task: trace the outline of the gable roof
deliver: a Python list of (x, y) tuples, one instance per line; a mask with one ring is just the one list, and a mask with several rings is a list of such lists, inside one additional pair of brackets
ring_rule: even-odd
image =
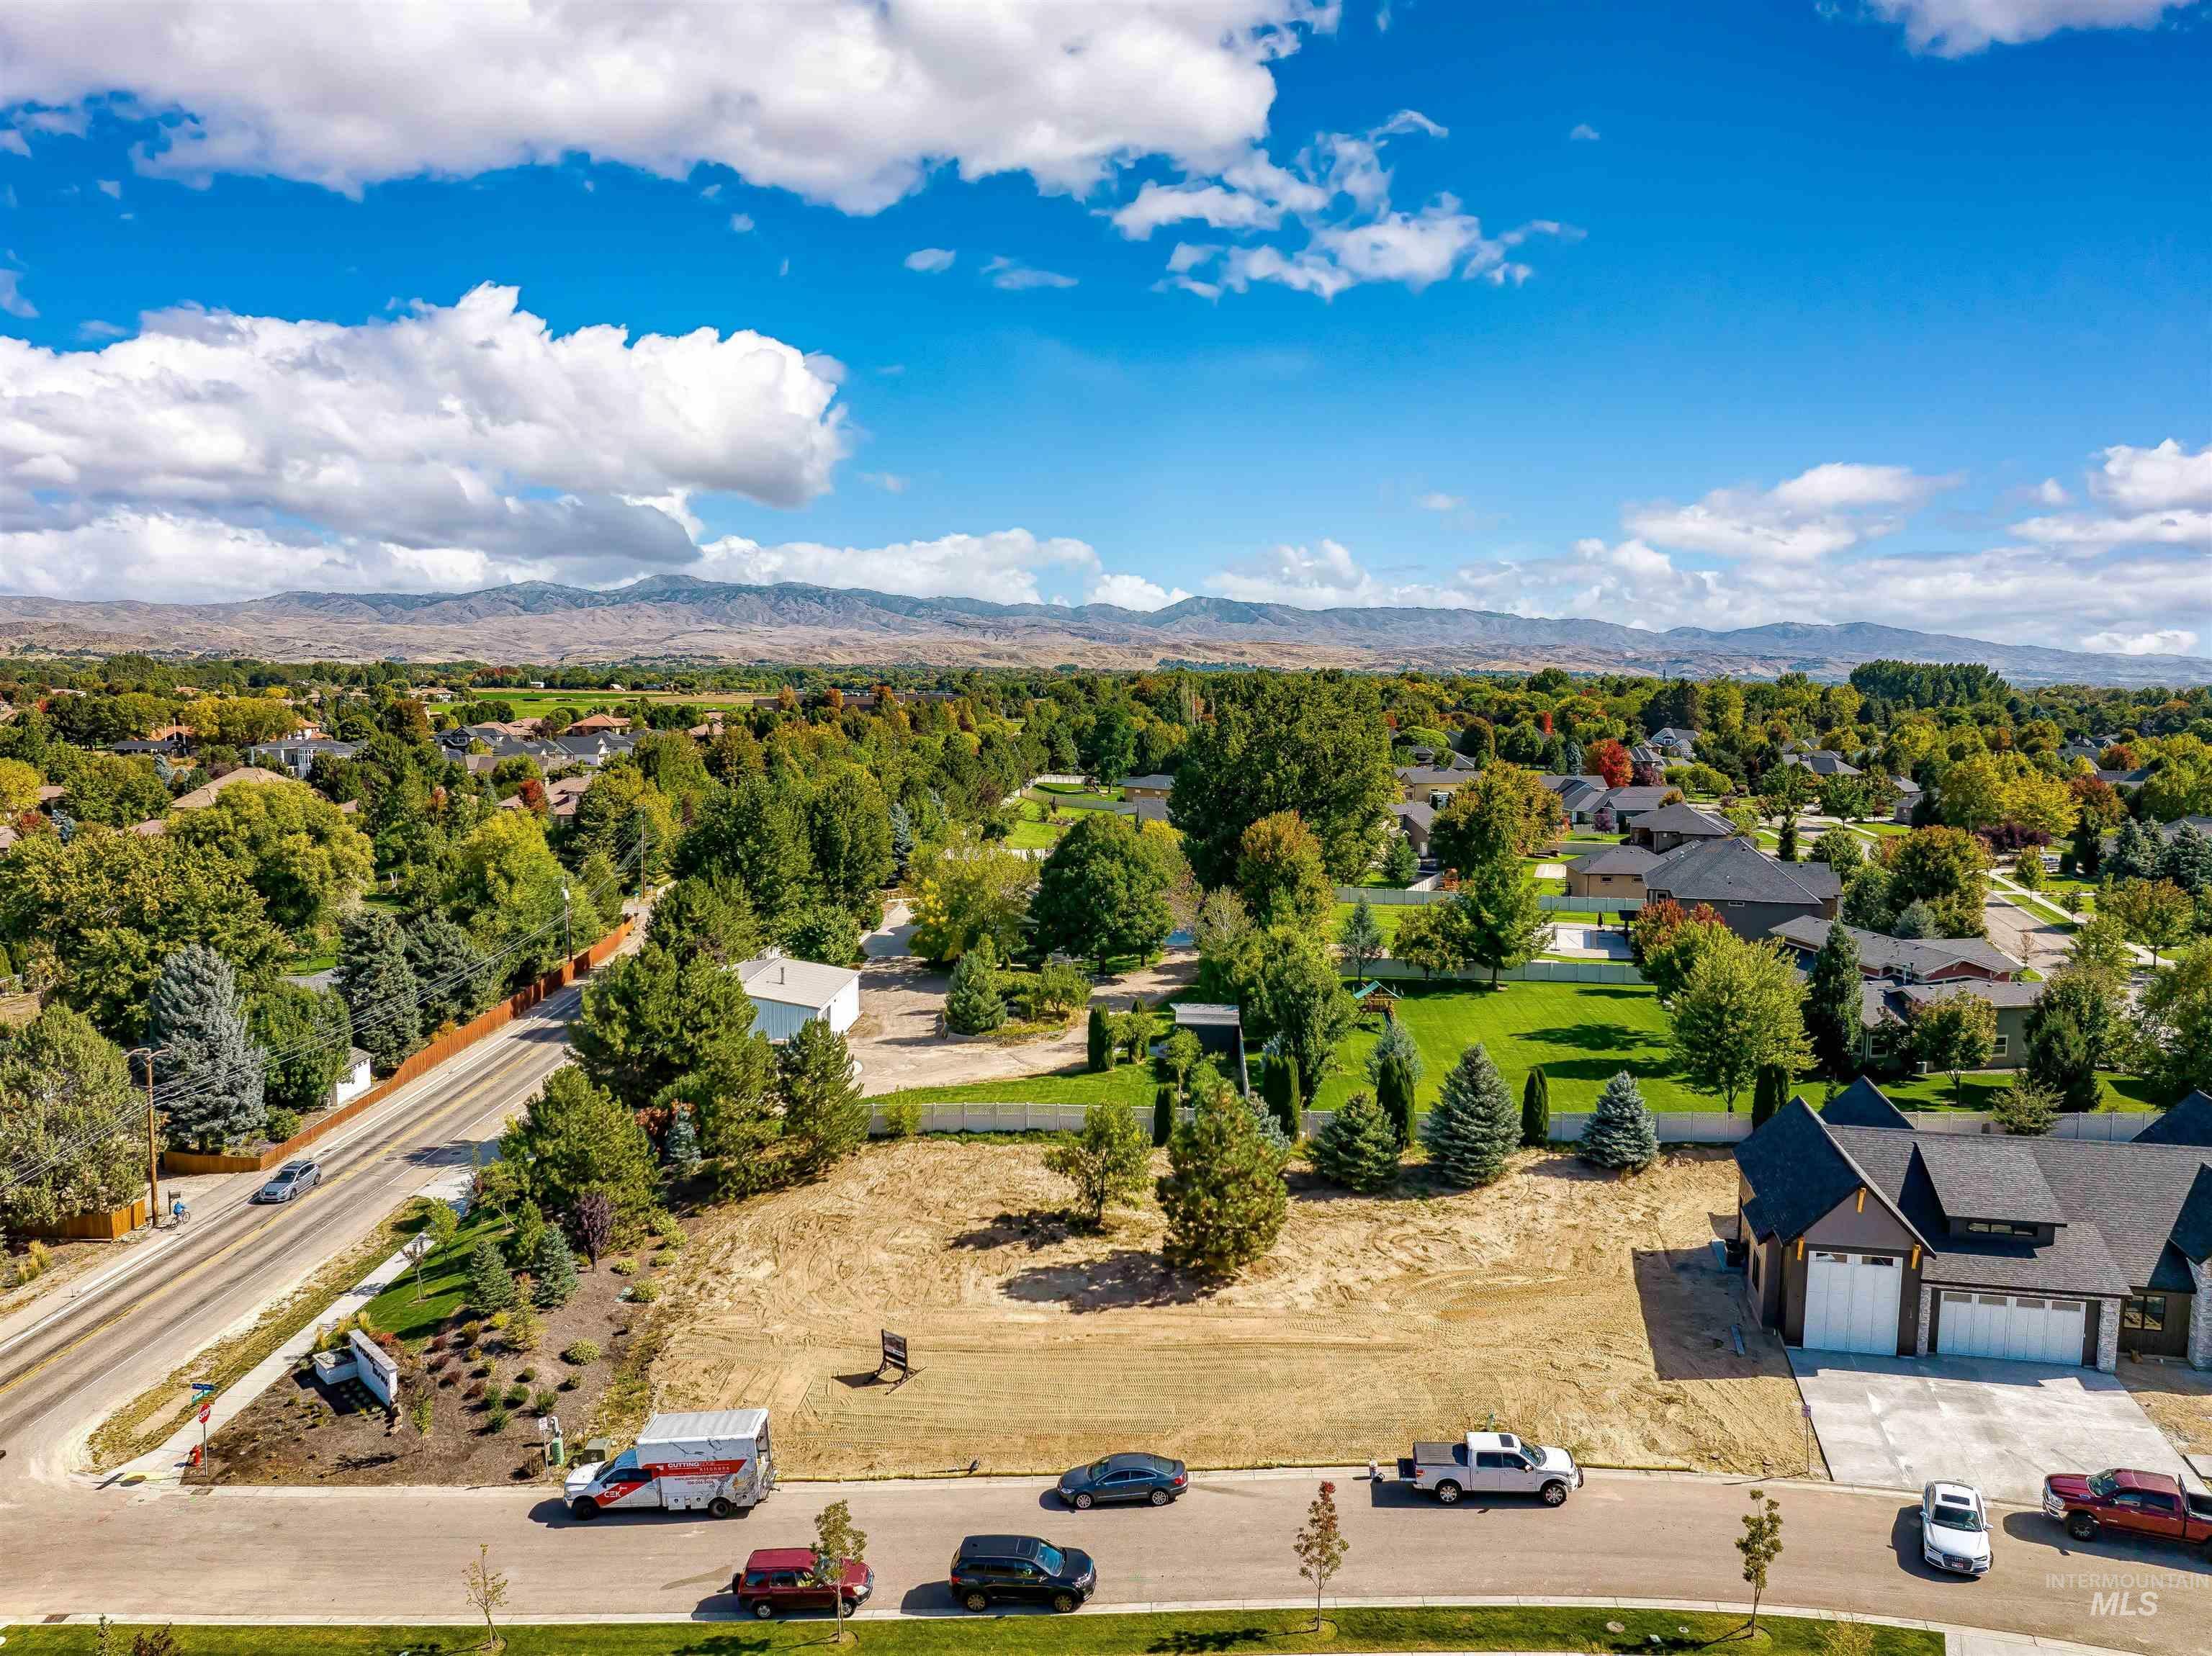
[(298, 786), (290, 777), (256, 767), (242, 767), (233, 770), (174, 799), (172, 803), (173, 810), (197, 810), (212, 805), (222, 792), (232, 786), (242, 785), (279, 784)]
[(1873, 1081), (1862, 1076), (1827, 1101), (1819, 1113), (1822, 1120), (1830, 1126), (1850, 1126), (1911, 1131), (1912, 1124)]
[(1998, 1010), (2022, 1010), (2035, 1005), (2047, 986), (2045, 981), (1996, 982), (1975, 980), (1954, 980), (1930, 984), (1912, 984), (1896, 986), (1890, 992), (1918, 1007), (1966, 994), (1978, 995)]
[[(2022, 963), (1981, 938), (1905, 940), (1846, 925), (1859, 957), (1861, 969), (1881, 973), (1900, 969), (1923, 975), (1963, 961), (1996, 974), (2009, 974), (2021, 970)], [(1827, 941), (1832, 928), (1842, 924), (1815, 916), (1797, 916), (1771, 927), (1769, 933), (1803, 950), (1817, 952)]]
[(1861, 774), (1859, 768), (1850, 764), (1840, 753), (1832, 750), (1820, 749), (1786, 753), (1783, 763), (1801, 767), (1818, 775), (1850, 777)]
[(2185, 1145), (2212, 1149), (2212, 1095), (2197, 1089), (2173, 1105), (2147, 1125), (2131, 1142), (2139, 1144)]
[(1920, 1156), (1947, 1216), (1954, 1220), (1995, 1220), (2025, 1224), (2064, 1225), (2068, 1219), (2045, 1180), (2028, 1143), (2014, 1137), (1993, 1137), (1984, 1143), (1969, 1143), (1966, 1137), (1929, 1135), (1918, 1145)]
[(1122, 779), (1116, 786), (1125, 790), (1133, 788), (1153, 790), (1165, 790), (1173, 787), (1175, 778), (1164, 773), (1154, 773)]
[(1647, 888), (1668, 892), (1685, 901), (1749, 901), (1816, 906), (1840, 896), (1841, 882), (1827, 864), (1816, 863), (1784, 864), (1761, 852), (1750, 840), (1734, 835), (1723, 840), (1692, 840), (1666, 852), (1645, 875)]
[(1608, 847), (1573, 858), (1564, 864), (1568, 870), (1594, 876), (1644, 874), (1659, 858), (1658, 854), (1641, 846), (1623, 845)]
[(1425, 802), (1400, 801), (1393, 803), (1389, 809), (1392, 814), (1403, 821), (1414, 824), (1425, 830), (1432, 826), (1436, 812), (1433, 806)]
[(1612, 809), (1617, 817), (1635, 816), (1657, 810), (1665, 804), (1668, 794), (1680, 792), (1670, 785), (1633, 785), (1607, 789), (1597, 804)]
[(1395, 775), (1403, 786), (1446, 787), (1461, 786), (1470, 780), (1474, 773), (1449, 768), (1409, 766), (1396, 767)]
[(1716, 838), (1735, 837), (1735, 825), (1716, 814), (1679, 801), (1638, 816), (1634, 826), (1640, 831), (1675, 834), (1693, 837)]
[(1800, 1234), (1861, 1188), (1869, 1189), (1925, 1247), (1927, 1240), (1879, 1184), (1864, 1172), (1853, 1155), (1802, 1098), (1795, 1098), (1735, 1149), (1735, 1158), (1756, 1193), (1763, 1223), (1757, 1234), (1775, 1234), (1785, 1240)]

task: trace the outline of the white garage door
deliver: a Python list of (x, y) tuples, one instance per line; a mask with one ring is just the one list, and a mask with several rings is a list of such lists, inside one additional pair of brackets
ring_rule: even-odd
[(1809, 1262), (1802, 1346), (1808, 1349), (1894, 1356), (1898, 1350), (1902, 1261), (1896, 1256), (1814, 1251)]
[(2086, 1323), (2086, 1303), (2081, 1301), (1945, 1290), (1942, 1295), (1936, 1349), (1942, 1354), (2079, 1366), (2081, 1362)]

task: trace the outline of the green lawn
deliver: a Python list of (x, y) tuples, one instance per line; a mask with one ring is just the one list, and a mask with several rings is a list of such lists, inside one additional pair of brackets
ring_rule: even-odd
[[(1283, 1656), (1334, 1652), (1574, 1650), (1607, 1653), (1723, 1650), (1730, 1656), (1814, 1656), (1824, 1648), (1824, 1623), (1805, 1618), (1762, 1616), (1758, 1636), (1744, 1637), (1742, 1617), (1711, 1613), (1504, 1606), (1332, 1609), (1322, 1633), (1311, 1633), (1308, 1610), (911, 1618), (860, 1624), (858, 1649), (895, 1656), (1120, 1656), (1164, 1652), (1264, 1652)], [(826, 1619), (803, 1617), (750, 1624), (654, 1623), (514, 1625), (501, 1629), (513, 1656), (754, 1656), (823, 1647), (830, 1638)], [(453, 1656), (483, 1648), (483, 1629), (476, 1627), (190, 1626), (178, 1634), (179, 1647), (191, 1656), (289, 1656), (294, 1652), (347, 1656)], [(16, 1626), (5, 1629), (8, 1648), (44, 1656), (92, 1656), (102, 1647), (94, 1626)], [(1944, 1635), (1923, 1629), (1874, 1629), (1875, 1656), (1942, 1656)]]
[[(1400, 924), (1419, 905), (1401, 904), (1381, 904), (1370, 902), (1369, 908), (1385, 939), (1386, 946), (1395, 941)], [(1330, 925), (1329, 937), (1333, 940), (1339, 935), (1346, 919), (1353, 910), (1355, 904), (1340, 901), (1335, 904)]]
[[(1553, 1108), (1570, 1112), (1589, 1110), (1606, 1081), (1624, 1067), (1638, 1080), (1647, 1103), (1656, 1111), (1708, 1111), (1721, 1108), (1720, 1101), (1673, 1079), (1666, 1014), (1648, 986), (1521, 982), (1504, 984), (1498, 992), (1458, 986), (1433, 987), (1407, 982), (1396, 1014), (1418, 1042), (1427, 1065), (1416, 1101), (1425, 1109), (1434, 1101), (1443, 1078), (1466, 1046), (1482, 1041), (1516, 1100), (1529, 1067), (1540, 1064), (1546, 1069)], [(1337, 1066), (1319, 1089), (1313, 1107), (1331, 1109), (1368, 1084), (1364, 1060), (1381, 1029), (1378, 1019), (1367, 1018), (1339, 1049)]]
[(1086, 1105), (1115, 1102), (1134, 1106), (1151, 1106), (1158, 1083), (1149, 1063), (1123, 1063), (1109, 1071), (1072, 1071), (951, 1085), (903, 1089), (869, 1100), (877, 1107), (893, 1103), (983, 1102)]
[[(1892, 1079), (1877, 1077), (1877, 1083), (1899, 1108), (1912, 1110), (1959, 1107), (1986, 1111), (2017, 1072), (2009, 1071), (1969, 1072), (1963, 1076), (1965, 1102), (1960, 1106), (1948, 1073)], [(2100, 1073), (2104, 1098), (2100, 1108), (2136, 1111), (2158, 1108), (2161, 1102), (2143, 1078), (2118, 1072)]]
[(468, 1259), (478, 1241), (504, 1234), (507, 1223), (487, 1212), (465, 1221), (452, 1247), (432, 1254), (422, 1265), (418, 1298), (417, 1274), (411, 1267), (383, 1290), (365, 1307), (369, 1326), (410, 1342), (422, 1339), (435, 1332), (465, 1300)]
[(1041, 801), (1022, 800), (1017, 810), (1017, 819), (1006, 842), (1010, 848), (1024, 850), (1048, 849), (1055, 846), (1066, 830), (1065, 826), (1048, 822), (1048, 810)]

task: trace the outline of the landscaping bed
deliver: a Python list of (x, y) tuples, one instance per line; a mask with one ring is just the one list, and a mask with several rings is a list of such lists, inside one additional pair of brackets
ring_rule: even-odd
[[(512, 1318), (477, 1319), (465, 1303), (470, 1257), (479, 1240), (504, 1239), (509, 1227), (487, 1216), (465, 1224), (456, 1241), (426, 1259), (421, 1274), (405, 1271), (363, 1309), (364, 1326), (395, 1342), (401, 1367), (401, 1406), (398, 1420), (354, 1387), (336, 1400), (325, 1395), (307, 1365), (279, 1381), (212, 1437), (206, 1465), (186, 1474), (186, 1483), (258, 1484), (480, 1484), (559, 1477), (545, 1468), (537, 1416), (549, 1410), (560, 1416), (572, 1455), (581, 1447), (651, 1310), (624, 1294), (657, 1295), (673, 1251), (644, 1247), (609, 1257), (594, 1271), (579, 1259), (576, 1292), (561, 1307), (534, 1310), (535, 1337), (519, 1330)], [(416, 1413), (420, 1398), (430, 1399), (427, 1434)]]
[[(1711, 1240), (1734, 1213), (1735, 1171), (1724, 1152), (1672, 1155), (1638, 1178), (1620, 1181), (1565, 1156), (1528, 1153), (1492, 1188), (1449, 1192), (1414, 1171), (1395, 1195), (1356, 1197), (1295, 1172), (1289, 1221), (1275, 1249), (1234, 1283), (1210, 1292), (1162, 1265), (1163, 1219), (1150, 1200), (1095, 1233), (1069, 1225), (1067, 1185), (1044, 1171), (1040, 1138), (934, 1137), (874, 1144), (817, 1183), (757, 1198), (705, 1216), (672, 1277), (652, 1404), (668, 1410), (769, 1407), (785, 1474), (806, 1478), (941, 1474), (978, 1462), (983, 1472), (1036, 1474), (1139, 1442), (1203, 1467), (1353, 1464), (1395, 1455), (1409, 1439), (1498, 1421), (1596, 1463), (1754, 1473), (1802, 1459), (1797, 1392), (1778, 1346), (1754, 1331), (1738, 1357), (1729, 1334), (1743, 1319), (1737, 1276), (1717, 1269)], [(897, 1388), (870, 1383), (879, 1328), (905, 1333), (921, 1372)]]
[[(1826, 1621), (1762, 1615), (1757, 1635), (1745, 1635), (1743, 1617), (1729, 1614), (1528, 1606), (1398, 1608), (1332, 1607), (1322, 1632), (1312, 1634), (1310, 1609), (946, 1619), (868, 1620), (855, 1629), (859, 1648), (899, 1656), (1139, 1656), (1142, 1653), (1264, 1651), (1290, 1656), (1334, 1652), (1574, 1650), (1597, 1653), (1723, 1651), (1730, 1656), (1820, 1656)], [(500, 1630), (513, 1656), (738, 1656), (822, 1647), (830, 1643), (823, 1620), (807, 1617), (719, 1630), (694, 1623), (512, 1625)], [(343, 1656), (456, 1656), (485, 1648), (482, 1627), (312, 1627), (190, 1626), (176, 1635), (185, 1656), (286, 1656), (295, 1651)], [(42, 1656), (95, 1656), (101, 1648), (95, 1626), (8, 1627), (7, 1646)], [(1942, 1656), (1946, 1642), (1939, 1632), (1874, 1628), (1873, 1656)]]

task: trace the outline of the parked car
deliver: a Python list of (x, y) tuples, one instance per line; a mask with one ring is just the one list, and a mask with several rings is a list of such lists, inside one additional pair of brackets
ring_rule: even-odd
[[(815, 1578), (817, 1554), (807, 1547), (755, 1550), (731, 1583), (740, 1609), (764, 1621), (785, 1611), (801, 1610), (827, 1611), (834, 1609), (832, 1586)], [(861, 1561), (843, 1560), (840, 1580), (847, 1614), (854, 1612), (873, 1594), (873, 1569)]]
[(1534, 1494), (1549, 1506), (1559, 1506), (1583, 1481), (1583, 1473), (1564, 1447), (1529, 1445), (1510, 1433), (1469, 1432), (1461, 1442), (1415, 1443), (1413, 1456), (1399, 1460), (1399, 1477), (1417, 1489), (1432, 1493), (1441, 1504), (1455, 1504), (1466, 1494)]
[(1979, 1492), (1970, 1485), (1939, 1481), (1925, 1485), (1920, 1513), (1923, 1560), (1932, 1568), (1978, 1578), (1988, 1572), (1992, 1561), (1986, 1507)]
[(1062, 1502), (1077, 1510), (1087, 1510), (1097, 1504), (1144, 1501), (1160, 1507), (1180, 1497), (1188, 1483), (1187, 1469), (1182, 1462), (1139, 1452), (1114, 1454), (1068, 1471), (1058, 1481), (1057, 1492)]
[(948, 1580), (955, 1599), (968, 1610), (981, 1612), (997, 1603), (1043, 1603), (1063, 1613), (1077, 1610), (1097, 1589), (1097, 1571), (1091, 1556), (1078, 1549), (1061, 1549), (1038, 1538), (987, 1535), (965, 1537), (951, 1561)]
[(2130, 1537), (2169, 1539), (2196, 1545), (2212, 1544), (2212, 1498), (2185, 1491), (2177, 1479), (2166, 1474), (2115, 1469), (2093, 1475), (2053, 1474), (2043, 1481), (2043, 1508), (2046, 1514), (2062, 1523), (2075, 1540), (2089, 1541), (2106, 1531)]
[(319, 1163), (310, 1159), (300, 1159), (283, 1164), (257, 1192), (252, 1199), (256, 1203), (288, 1203), (321, 1182), (322, 1172)]

